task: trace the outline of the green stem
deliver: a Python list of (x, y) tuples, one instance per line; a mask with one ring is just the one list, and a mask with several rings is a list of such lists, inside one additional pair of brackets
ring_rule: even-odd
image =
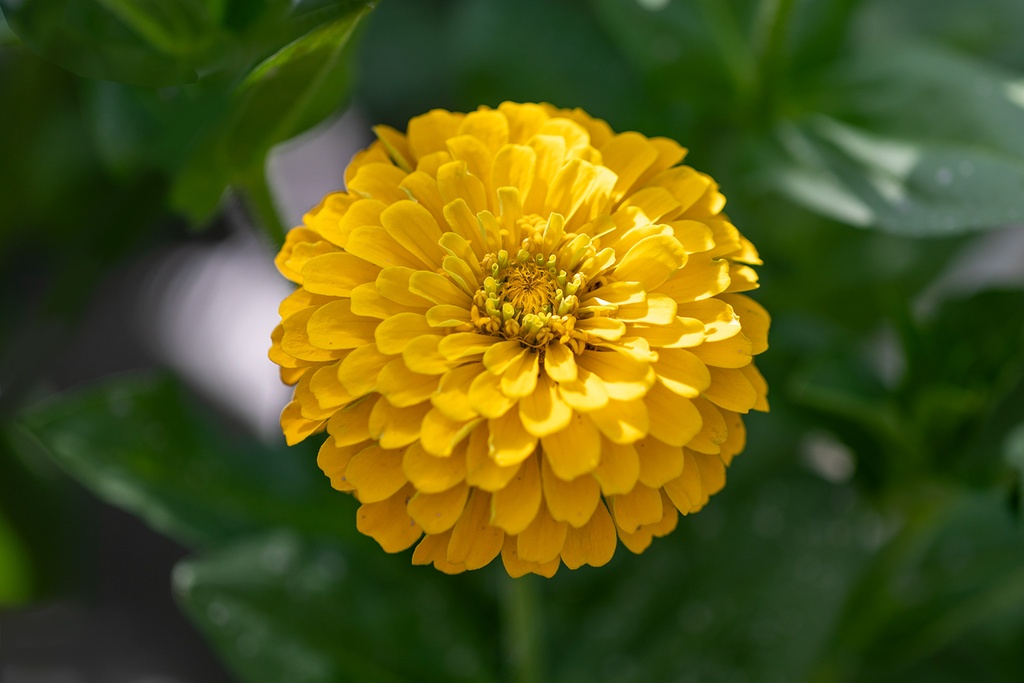
[(544, 682), (543, 669), (543, 635), (542, 610), (536, 577), (528, 575), (520, 579), (506, 579), (502, 596), (503, 643), (507, 663), (511, 674), (511, 683), (540, 683)]
[(763, 106), (769, 103), (782, 75), (784, 64), (784, 52), (790, 18), (794, 7), (794, 0), (762, 0), (758, 9), (753, 38), (754, 50), (756, 56), (757, 82), (755, 88), (758, 93), (758, 104)]
[(286, 229), (281, 220), (266, 178), (265, 172), (262, 167), (245, 175), (243, 187), (250, 207), (258, 223), (276, 246), (282, 245), (285, 240)]

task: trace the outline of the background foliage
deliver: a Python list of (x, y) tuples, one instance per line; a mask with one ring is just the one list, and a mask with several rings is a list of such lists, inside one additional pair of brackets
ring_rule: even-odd
[[(316, 0), (0, 0), (7, 24), (0, 27), (0, 306), (0, 600), (10, 604), (41, 599), (60, 587), (60, 569), (89, 556), (64, 535), (75, 508), (53, 463), (89, 490), (195, 551), (172, 574), (175, 597), (241, 682), (397, 681), (1012, 680), (1024, 669), (1024, 541), (1020, 532), (1024, 463), (1024, 266), (1002, 285), (982, 260), (969, 280), (937, 285), (978, 241), (1011, 237), (1024, 221), (1024, 7), (1014, 0), (573, 0), (477, 0), (356, 2)], [(526, 580), (544, 617), (526, 630), (499, 566), (453, 579), (387, 555), (354, 531), (354, 501), (331, 492), (309, 449), (260, 446), (217, 421), (177, 379), (165, 373), (113, 377), (47, 397), (48, 371), (103, 276), (182, 234), (216, 227), (226, 196), (241, 196), (271, 243), (284, 236), (264, 175), (268, 150), (354, 103), (373, 121), (397, 126), (432, 107), (466, 110), (505, 99), (582, 107), (619, 129), (673, 137), (692, 149), (687, 161), (721, 182), (733, 221), (759, 246), (765, 261), (758, 298), (774, 315), (770, 352), (759, 362), (771, 386), (772, 413), (749, 418), (750, 443), (712, 504), (639, 558), (621, 549), (609, 567)]]

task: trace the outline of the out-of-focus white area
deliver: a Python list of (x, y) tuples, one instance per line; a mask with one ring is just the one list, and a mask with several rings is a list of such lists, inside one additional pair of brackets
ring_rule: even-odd
[(357, 110), (351, 108), (347, 113), (274, 148), (268, 157), (267, 174), (272, 194), (283, 223), (289, 227), (301, 224), (302, 215), (318, 204), (327, 193), (344, 189), (344, 170), (355, 153), (369, 145), (372, 140), (371, 126)]
[(179, 372), (186, 380), (243, 422), (269, 442), (281, 437), (277, 418), (289, 399), (290, 389), (281, 382), (276, 367), (267, 357), (271, 332), (279, 321), (277, 310), (279, 302), (292, 291), (292, 286), (276, 272), (270, 249), (252, 233), (240, 232), (219, 243), (210, 245), (189, 245), (170, 253), (157, 264), (140, 299), (142, 336), (159, 360)]
[[(269, 442), (282, 441), (278, 415), (290, 399), (291, 389), (281, 382), (276, 366), (267, 358), (271, 332), (279, 321), (278, 304), (295, 288), (278, 273), (273, 263), (274, 251), (254, 231), (243, 211), (228, 211), (233, 224), (233, 235), (220, 243), (188, 245), (158, 260), (139, 299), (142, 337), (160, 361), (179, 372), (186, 380)], [(353, 155), (368, 144), (369, 127), (358, 113), (351, 112), (273, 149), (266, 167), (272, 195), (284, 225), (299, 225), (303, 214), (318, 203), (325, 194), (344, 188), (344, 170)]]

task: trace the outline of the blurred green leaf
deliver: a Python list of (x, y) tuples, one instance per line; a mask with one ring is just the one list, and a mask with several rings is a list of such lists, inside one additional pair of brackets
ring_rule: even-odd
[(270, 147), (307, 129), (338, 109), (347, 96), (351, 70), (349, 60), (351, 38), (359, 23), (372, 9), (372, 4), (347, 4), (348, 11), (327, 23), (323, 24), (279, 50), (248, 73), (234, 94), (234, 103), (220, 142), (222, 153), (228, 163), (237, 168), (249, 168), (261, 160)]
[(15, 531), (7, 521), (2, 511), (0, 511), (0, 607), (7, 607), (27, 601), (32, 594), (33, 588), (31, 573), (31, 564), (27, 550), (18, 537)]
[(205, 545), (241, 534), (279, 525), (307, 532), (348, 537), (354, 536), (354, 515), (351, 498), (333, 493), (308, 450), (274, 450), (244, 439), (230, 438), (219, 432), (201, 407), (175, 383), (164, 377), (125, 376), (57, 397), (32, 408), (22, 415), (21, 424), (42, 443), (64, 468), (100, 498), (144, 518), (152, 527), (188, 545)]
[(247, 683), (368, 683), (494, 681), (497, 627), (480, 596), (459, 591), (471, 577), (447, 577), (430, 568), (408, 566), (404, 558), (388, 557), (375, 548), (361, 555), (333, 544), (315, 543), (289, 533), (278, 533), (227, 546), (198, 559), (187, 560), (175, 567), (174, 586), (182, 607), (225, 658), (230, 667)]
[(37, 54), (78, 75), (150, 86), (162, 86), (195, 81), (197, 63), (186, 58), (198, 54), (214, 39), (220, 3), (189, 0), (0, 0), (0, 5), (13, 32)]
[(1024, 538), (1014, 526), (1002, 500), (993, 494), (967, 495), (942, 490), (921, 494), (917, 500), (905, 500), (911, 516), (903, 529), (875, 558), (852, 593), (819, 673), (822, 680), (932, 681), (985, 680), (1014, 680), (1024, 660), (1018, 645), (1024, 634)]
[(793, 200), (813, 210), (846, 223), (864, 227), (875, 227), (901, 234), (924, 237), (945, 236), (978, 229), (1000, 227), (1024, 215), (1024, 159), (1001, 150), (989, 150), (951, 143), (883, 137), (845, 124), (828, 117), (818, 116), (802, 123), (780, 126), (777, 136), (790, 159), (770, 175), (769, 182)]

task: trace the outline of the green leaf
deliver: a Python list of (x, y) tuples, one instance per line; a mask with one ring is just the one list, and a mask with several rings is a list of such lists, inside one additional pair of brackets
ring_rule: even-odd
[(227, 163), (236, 168), (247, 169), (259, 164), (272, 146), (311, 127), (339, 108), (347, 96), (350, 83), (350, 45), (354, 32), (361, 21), (373, 8), (373, 3), (348, 3), (340, 6), (344, 11), (335, 12), (338, 16), (303, 35), (282, 48), (249, 71), (234, 94), (234, 104), (219, 142), (220, 151)]
[(488, 654), (497, 649), (495, 624), (488, 619), (483, 596), (460, 590), (473, 580), (472, 576), (447, 577), (430, 568), (408, 566), (406, 558), (386, 556), (375, 547), (362, 555), (347, 547), (313, 542), (288, 533), (278, 533), (231, 545), (203, 557), (182, 562), (174, 571), (174, 587), (183, 609), (212, 642), (241, 680), (251, 683), (414, 683), (497, 680)]
[(19, 604), (28, 600), (33, 590), (33, 584), (31, 570), (31, 564), (27, 550), (24, 546), (14, 530), (7, 521), (2, 511), (0, 511), (0, 607)]
[(856, 128), (829, 117), (817, 116), (801, 123), (780, 126), (777, 134), (788, 159), (771, 164), (777, 167), (766, 181), (791, 199), (822, 214), (856, 226), (873, 227), (900, 234), (923, 237), (946, 236), (979, 229), (1001, 227), (1024, 216), (1024, 158), (1004, 151), (948, 142), (886, 137)]
[(202, 54), (215, 38), (220, 3), (189, 0), (0, 0), (0, 4), (12, 30), (35, 53), (80, 76), (153, 86), (164, 86), (195, 81)]
[(908, 519), (902, 529), (875, 557), (852, 592), (819, 671), (820, 680), (876, 680), (881, 681), (932, 680), (955, 681), (971, 676), (979, 680), (1013, 680), (1019, 671), (1019, 643), (1024, 634), (1024, 541), (999, 495), (964, 495), (954, 491), (933, 490), (917, 496), (904, 506)]
[(99, 497), (144, 518), (152, 527), (188, 545), (208, 544), (269, 527), (284, 526), (307, 532), (348, 537), (355, 535), (352, 499), (331, 490), (309, 451), (301, 449), (273, 449), (220, 433), (200, 406), (177, 385), (165, 377), (126, 376), (54, 398), (27, 411), (20, 422), (68, 472)]

